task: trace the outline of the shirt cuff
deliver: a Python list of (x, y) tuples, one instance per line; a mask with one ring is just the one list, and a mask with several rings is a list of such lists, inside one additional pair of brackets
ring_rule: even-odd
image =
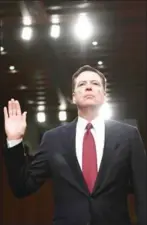
[(7, 140), (7, 144), (8, 148), (11, 148), (17, 145), (22, 142), (22, 139), (17, 139), (19, 140)]

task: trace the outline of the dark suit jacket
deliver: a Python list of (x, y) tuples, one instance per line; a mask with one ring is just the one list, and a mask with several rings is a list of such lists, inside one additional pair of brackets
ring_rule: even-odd
[(102, 161), (93, 192), (90, 194), (84, 181), (82, 173), (76, 157), (75, 148), (75, 138), (76, 124), (77, 119), (66, 125), (58, 127), (49, 131), (45, 132), (38, 150), (31, 164), (26, 165), (26, 161), (24, 155), (24, 149), (22, 143), (10, 149), (5, 149), (5, 162), (7, 170), (9, 182), (14, 195), (19, 198), (26, 196), (38, 190), (47, 178), (53, 178), (53, 185), (55, 205), (55, 210), (53, 224), (56, 225), (112, 225), (130, 225), (127, 203), (128, 183), (131, 182), (135, 193), (138, 219), (139, 225), (146, 225), (147, 221), (146, 216), (146, 192), (147, 188), (146, 181), (146, 153), (139, 133), (137, 129), (131, 126), (115, 121), (106, 121), (105, 140), (104, 151)]

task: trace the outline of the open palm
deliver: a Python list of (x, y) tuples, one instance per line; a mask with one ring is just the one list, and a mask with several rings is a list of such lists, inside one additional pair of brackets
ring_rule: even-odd
[(8, 108), (4, 107), (4, 111), (5, 127), (5, 131), (8, 139), (11, 140), (16, 140), (22, 138), (24, 136), (27, 124), (26, 123), (26, 112), (22, 113), (21, 110), (19, 102), (17, 100), (11, 99), (8, 103)]

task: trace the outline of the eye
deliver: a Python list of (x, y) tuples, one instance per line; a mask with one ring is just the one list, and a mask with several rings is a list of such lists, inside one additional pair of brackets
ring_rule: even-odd
[(95, 85), (99, 85), (99, 83), (95, 82), (92, 83)]
[(77, 86), (83, 86), (84, 84), (85, 83), (81, 83)]

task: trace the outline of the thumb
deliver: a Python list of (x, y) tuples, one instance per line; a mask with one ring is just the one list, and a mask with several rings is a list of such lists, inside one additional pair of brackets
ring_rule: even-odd
[(27, 112), (26, 111), (22, 114), (23, 120), (25, 122), (26, 122)]

